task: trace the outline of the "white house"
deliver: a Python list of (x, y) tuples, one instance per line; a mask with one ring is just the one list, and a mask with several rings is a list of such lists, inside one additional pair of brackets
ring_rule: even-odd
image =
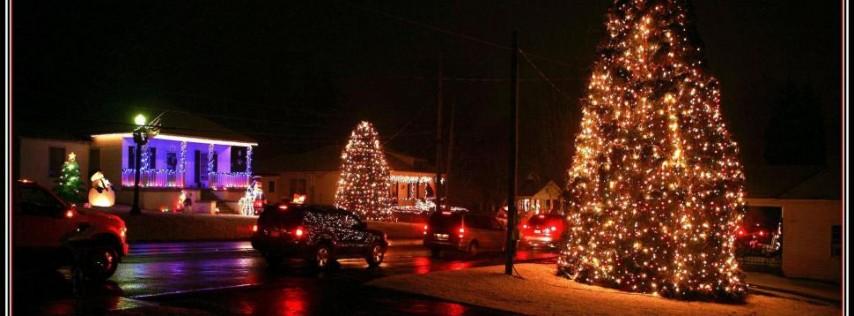
[(111, 181), (117, 193), (117, 203), (129, 205), (132, 201), (135, 170), (140, 167), (140, 206), (144, 209), (154, 210), (175, 208), (182, 190), (196, 202), (196, 210), (206, 212), (218, 209), (225, 211), (236, 209), (236, 202), (253, 179), (253, 151), (257, 144), (254, 140), (237, 134), (203, 118), (177, 112), (169, 112), (162, 117), (160, 133), (143, 146), (140, 166), (136, 166), (135, 155), (136, 147), (130, 130), (119, 130), (91, 135), (91, 141), (75, 141), (21, 137), (18, 157), (19, 177), (32, 179), (50, 186), (57, 175), (55, 171), (68, 153), (75, 152), (82, 172), (101, 171), (107, 179)]
[[(326, 204), (333, 204), (337, 187), (337, 183), (340, 173), (342, 146), (327, 146), (303, 153), (283, 155), (264, 162), (262, 177), (267, 199), (272, 201), (289, 200), (296, 195), (305, 195), (305, 203)], [(389, 166), (392, 184), (389, 188), (390, 195), (395, 206), (414, 206), (419, 201), (424, 201), (434, 197), (435, 188), (434, 183), (435, 171), (423, 160), (386, 149), (385, 157)]]
[(843, 210), (840, 197), (841, 175), (839, 166), (766, 166), (761, 168), (751, 168), (752, 172), (747, 174), (747, 194), (748, 218), (758, 212), (772, 212), (774, 217), (781, 218), (782, 238), (782, 246), (780, 270), (786, 277), (813, 279), (840, 283), (842, 265), (841, 254), (842, 240), (841, 227)]

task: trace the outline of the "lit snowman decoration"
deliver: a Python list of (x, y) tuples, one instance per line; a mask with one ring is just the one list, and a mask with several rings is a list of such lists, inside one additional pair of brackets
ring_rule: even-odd
[(91, 183), (91, 187), (88, 194), (89, 203), (91, 206), (102, 207), (112, 207), (115, 203), (115, 193), (110, 182), (106, 179), (102, 173), (99, 171), (93, 174), (90, 179)]

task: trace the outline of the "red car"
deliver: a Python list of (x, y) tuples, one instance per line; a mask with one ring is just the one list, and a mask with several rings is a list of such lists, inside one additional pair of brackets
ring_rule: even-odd
[(128, 254), (128, 246), (126, 239), (127, 229), (123, 220), (117, 216), (95, 210), (78, 207), (59, 198), (49, 190), (31, 181), (18, 179), (13, 186), (13, 214), (12, 218), (13, 236), (13, 257), (17, 264), (30, 266), (36, 265), (54, 268), (68, 264), (77, 266), (85, 278), (98, 281), (107, 279), (112, 276), (123, 256)]
[(541, 214), (533, 216), (525, 222), (520, 225), (520, 246), (531, 247), (545, 247), (554, 248), (558, 246), (558, 241), (561, 237), (565, 229), (565, 220), (564, 216), (557, 214)]
[(761, 254), (764, 255), (777, 255), (782, 245), (782, 232), (779, 226), (776, 230), (758, 224), (754, 225), (747, 225), (736, 230), (736, 252), (741, 255)]

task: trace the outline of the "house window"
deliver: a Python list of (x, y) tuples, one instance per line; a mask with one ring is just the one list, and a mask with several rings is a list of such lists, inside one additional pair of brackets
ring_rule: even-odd
[(51, 177), (57, 177), (60, 175), (63, 164), (65, 160), (66, 154), (65, 148), (59, 147), (49, 147), (49, 166), (48, 175)]
[(135, 146), (129, 146), (128, 149), (127, 164), (127, 168), (130, 169), (136, 169), (136, 164)]
[(231, 148), (231, 172), (245, 172), (247, 169), (247, 147), (233, 146)]
[(831, 256), (841, 256), (841, 225), (833, 225), (831, 228)]
[(304, 179), (291, 179), (290, 182), (290, 195), (292, 196), (295, 194), (306, 194), (306, 180)]
[(276, 189), (275, 185), (275, 181), (268, 181), (268, 186), (267, 186), (269, 194), (270, 193), (275, 193), (275, 189)]
[(167, 169), (173, 171), (177, 170), (177, 164), (178, 160), (177, 157), (177, 153), (173, 152), (169, 152), (166, 156)]
[(149, 156), (148, 161), (148, 168), (151, 169), (156, 169), (157, 167), (156, 151), (156, 147), (149, 147), (148, 150)]
[(390, 193), (393, 200), (397, 200), (399, 197), (399, 193), (400, 187), (398, 183), (396, 181), (391, 187), (391, 191)]
[(207, 171), (215, 173), (218, 171), (218, 154), (215, 152), (214, 152), (211, 158), (212, 162), (212, 169)]
[(100, 150), (98, 149), (90, 149), (89, 154), (89, 173), (90, 175), (95, 173), (95, 172), (100, 170)]

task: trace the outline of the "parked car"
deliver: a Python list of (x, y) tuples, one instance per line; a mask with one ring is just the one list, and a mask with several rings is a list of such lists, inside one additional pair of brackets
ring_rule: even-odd
[(378, 230), (368, 229), (366, 224), (354, 213), (343, 209), (330, 206), (291, 204), (267, 204), (253, 228), (252, 246), (261, 253), (269, 264), (276, 265), (284, 258), (305, 258), (316, 268), (327, 269), (339, 258), (365, 258), (370, 267), (375, 267), (381, 264), (388, 246), (386, 235)]
[(435, 212), (429, 219), (424, 228), (424, 246), (429, 248), (433, 257), (439, 257), (442, 251), (461, 251), (473, 256), (483, 251), (503, 251), (505, 243), (505, 228), (493, 216), (460, 212)]
[(782, 229), (779, 223), (776, 229), (760, 224), (754, 225), (746, 225), (739, 228), (736, 232), (736, 255), (741, 256), (760, 256), (771, 257), (779, 255), (782, 248)]
[(64, 265), (72, 265), (86, 280), (101, 281), (112, 276), (121, 260), (128, 252), (129, 247), (126, 241), (127, 230), (124, 221), (117, 216), (91, 209), (82, 208), (66, 202), (50, 191), (40, 185), (28, 180), (19, 180), (14, 183), (13, 192), (13, 256), (16, 263), (57, 268)]
[(565, 229), (565, 220), (563, 216), (558, 214), (539, 214), (532, 217), (520, 225), (520, 245), (530, 247), (545, 247), (554, 248), (558, 246), (558, 242), (562, 235)]

